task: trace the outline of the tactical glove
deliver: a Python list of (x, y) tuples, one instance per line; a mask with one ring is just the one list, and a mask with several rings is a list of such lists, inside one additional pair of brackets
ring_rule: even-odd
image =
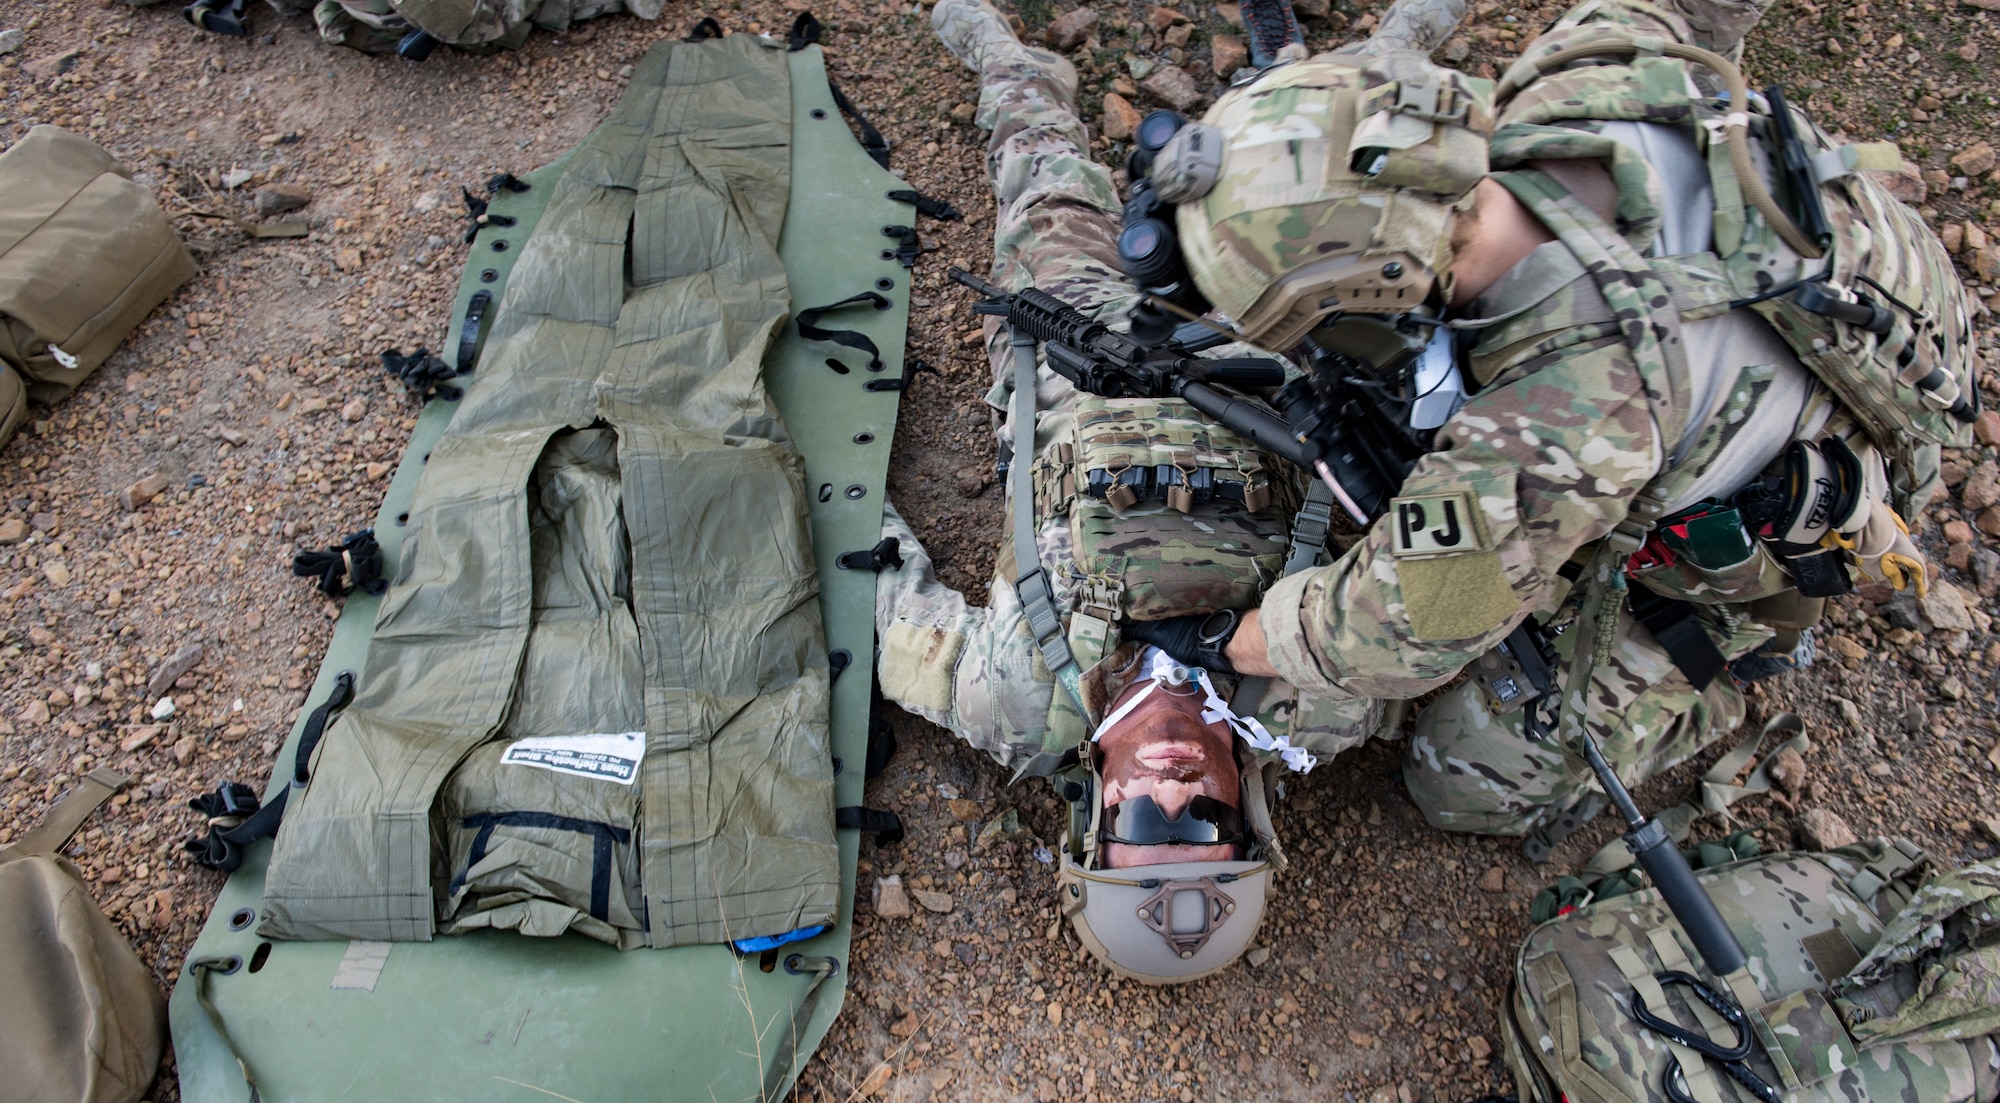
[(1123, 638), (1150, 643), (1184, 665), (1201, 668), (1211, 673), (1233, 675), (1237, 673), (1223, 653), (1240, 624), (1240, 614), (1235, 610), (1223, 610), (1214, 613), (1185, 615), (1154, 621), (1131, 621), (1124, 624), (1122, 630)]
[(1877, 502), (1872, 504), (1872, 514), (1856, 540), (1852, 549), (1860, 573), (1872, 580), (1885, 581), (1898, 592), (1914, 586), (1919, 597), (1927, 595), (1929, 584), (1926, 566), (1922, 553), (1914, 544), (1901, 517), (1890, 506)]

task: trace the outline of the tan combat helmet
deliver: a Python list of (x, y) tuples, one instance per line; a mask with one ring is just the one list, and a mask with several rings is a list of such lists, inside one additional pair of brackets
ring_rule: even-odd
[(1268, 790), (1278, 767), (1261, 768), (1239, 743), (1246, 858), (1234, 861), (1184, 862), (1115, 868), (1104, 868), (1098, 838), (1102, 821), (1101, 780), (1093, 773), (1091, 816), (1079, 857), (1063, 839), (1058, 880), (1058, 905), (1085, 948), (1114, 974), (1149, 985), (1177, 984), (1205, 977), (1228, 967), (1249, 949), (1261, 924), (1273, 875), (1286, 863), (1274, 839), (1268, 809)]
[[(1237, 323), (1245, 340), (1273, 351), (1288, 351), (1332, 313), (1396, 314), (1438, 306), (1449, 291), (1450, 241), (1454, 217), (1470, 204), (1473, 186), (1486, 174), (1492, 117), (1491, 84), (1436, 65), (1412, 51), (1370, 57), (1329, 54), (1277, 68), (1223, 95), (1191, 134), (1163, 148), (1152, 169), (1177, 201), (1177, 229), (1192, 278), (1214, 306)], [(1182, 156), (1213, 158), (1221, 146), (1220, 166), (1183, 171)]]

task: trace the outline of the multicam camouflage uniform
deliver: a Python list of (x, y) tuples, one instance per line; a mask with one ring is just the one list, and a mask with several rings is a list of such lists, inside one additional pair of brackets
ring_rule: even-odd
[[(998, 205), (992, 282), (1007, 288), (1038, 286), (1094, 317), (1121, 318), (1135, 299), (1116, 257), (1120, 203), (1109, 171), (1088, 156), (1089, 138), (1075, 108), (1075, 73), (1057, 56), (1021, 47), (996, 23), (958, 36), (981, 46), (964, 59), (982, 75), (977, 122), (991, 131), (987, 163)], [(1007, 578), (996, 580), (984, 609), (939, 582), (914, 532), (891, 505), (885, 512), (884, 534), (902, 542), (906, 566), (880, 575), (876, 622), (884, 650), (881, 674), (884, 693), (910, 711), (942, 725), (1003, 763), (1013, 764), (1041, 750), (1053, 687), (1026, 627), (1019, 599)], [(1339, 702), (1301, 700), (1287, 716), (1293, 741), (1324, 758), (1363, 741), (1380, 726), (1381, 703), (1362, 699)], [(1374, 37), (1353, 49), (1434, 49), (1457, 23), (1464, 0), (1398, 0)], [(1071, 436), (1078, 393), (1044, 364), (1038, 373), (1036, 438), (1038, 453)], [(1009, 339), (996, 318), (986, 320), (986, 342), (996, 381), (987, 402), (1005, 417), (1012, 391)], [(1052, 567), (1072, 561), (1069, 519), (1058, 514), (1040, 526), (1041, 560)], [(1059, 608), (1072, 597), (1071, 571), (1051, 569)], [(1215, 349), (1214, 356), (1258, 355), (1243, 345)], [(1011, 424), (1003, 421), (996, 433), (1002, 443), (1011, 439)]]
[[(1471, 365), (1502, 368), (1438, 435), (1439, 450), (1417, 465), (1402, 493), (1473, 489), (1483, 510), (1480, 570), (1436, 581), (1416, 617), (1390, 554), (1389, 526), (1380, 523), (1333, 565), (1278, 582), (1261, 605), (1272, 661), (1324, 724), (1325, 734), (1300, 742), (1323, 753), (1358, 744), (1375, 729), (1376, 701), (1409, 699), (1448, 683), (1530, 612), (1569, 619), (1562, 568), (1618, 524), (1670, 445), (1645, 394), (1650, 365), (1617, 337), (1566, 345), (1551, 322), (1576, 306), (1563, 293), (1518, 304), (1523, 314), (1492, 330)], [(1087, 159), (1085, 135), (1060, 75), (1014, 47), (983, 66), (979, 122), (994, 129), (988, 159), (999, 203), (994, 277), (1008, 287), (1034, 283), (1102, 317), (1120, 314), (1132, 301), (1115, 259), (1116, 200), (1107, 170)], [(977, 609), (937, 583), (919, 555), (900, 574), (884, 573), (877, 617), (885, 648), (883, 680), (888, 695), (1004, 760), (1035, 749), (1050, 693), (1010, 585), (995, 584), (990, 609)], [(1523, 739), (1518, 713), (1496, 718), (1469, 682), (1449, 691), (1421, 714), (1404, 768), (1409, 790), (1434, 825), (1457, 830), (1521, 835), (1550, 809), (1566, 807), (1593, 786), (1587, 771), (1554, 748)], [(1698, 693), (1651, 636), (1622, 617), (1610, 659), (1594, 668), (1587, 721), (1609, 760), (1630, 785), (1680, 761), (1741, 722), (1744, 702), (1725, 676)], [(1627, 4), (1591, 4), (1569, 17), (1615, 18), (1728, 54), (1756, 17), (1750, 5), (1686, 3), (1677, 11)], [(1784, 368), (1799, 377), (1797, 362), (1780, 346), (1715, 400), (1680, 471), (1698, 475), (1730, 445)], [(1643, 244), (1667, 200), (1627, 155), (1614, 164), (1620, 215)], [(1038, 448), (1068, 430), (1074, 391), (1044, 367), (1038, 397)], [(1425, 49), (1447, 34), (1458, 13), (1443, 5), (1397, 4), (1384, 21), (1384, 34), (1422, 25)], [(1719, 647), (1731, 660), (1761, 646), (1773, 633), (1732, 606)], [(1005, 337), (989, 319), (988, 348), (996, 371), (992, 405), (1001, 410), (1008, 390)], [(1509, 363), (1493, 334), (1538, 337), (1543, 355)], [(1068, 529), (1058, 521), (1042, 530), (1044, 563), (1063, 562)], [(909, 528), (891, 512), (886, 531), (914, 547)], [(1576, 156), (1604, 156), (1580, 131)]]
[[(1920, 850), (1904, 841), (1873, 839), (1831, 852), (1757, 856), (1696, 874), (1754, 964), (1727, 978), (1706, 977), (1753, 1017), (1747, 1067), (1794, 1103), (1897, 1099), (1944, 1103), (1992, 1101), (2000, 1090), (2000, 948), (2000, 865), (1991, 860), (1925, 879)], [(1652, 973), (1664, 968), (1702, 975), (1656, 894), (1633, 894), (1583, 907), (1536, 927), (1518, 957), (1510, 999), (1501, 1007), (1501, 1049), (1524, 1103), (1551, 1103), (1559, 1097), (1628, 1099), (1636, 1103), (1666, 1103), (1664, 1065), (1677, 1058), (1691, 1095), (1718, 1101), (1752, 1099), (1710, 1060), (1669, 1045), (1633, 1018), (1630, 993), (1642, 991), (1650, 1011), (1718, 1038), (1724, 1028), (1680, 986), (1662, 987)]]

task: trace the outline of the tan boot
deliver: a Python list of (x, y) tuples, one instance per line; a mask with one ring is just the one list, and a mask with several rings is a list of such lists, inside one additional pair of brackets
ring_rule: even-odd
[(939, 0), (932, 10), (932, 25), (940, 40), (953, 55), (975, 72), (981, 72), (991, 64), (1025, 63), (1041, 68), (1057, 81), (1073, 100), (1079, 86), (1077, 71), (1067, 59), (1054, 52), (1025, 45), (1016, 37), (1005, 15), (986, 0)]

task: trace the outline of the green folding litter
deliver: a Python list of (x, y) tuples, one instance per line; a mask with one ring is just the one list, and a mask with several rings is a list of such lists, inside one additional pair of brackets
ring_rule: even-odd
[[(868, 745), (876, 543), (904, 364), (910, 283), (901, 186), (849, 134), (817, 47), (741, 36), (657, 46), (638, 67), (616, 115), (570, 154), (496, 190), (463, 276), (443, 357), (464, 397), (427, 403), (374, 526), (393, 582), (385, 596), (349, 596), (320, 672), (266, 792), (289, 801), (276, 841), (255, 842), (225, 886), (172, 994), (172, 1026), (183, 1098), (290, 1100), (779, 1099), (838, 1014), (845, 983), (859, 828)], [(299, 743), (316, 711), (327, 723), (302, 784), (293, 777)], [(583, 797), (556, 797), (559, 778), (584, 775)], [(574, 892), (539, 891), (567, 875)]]

